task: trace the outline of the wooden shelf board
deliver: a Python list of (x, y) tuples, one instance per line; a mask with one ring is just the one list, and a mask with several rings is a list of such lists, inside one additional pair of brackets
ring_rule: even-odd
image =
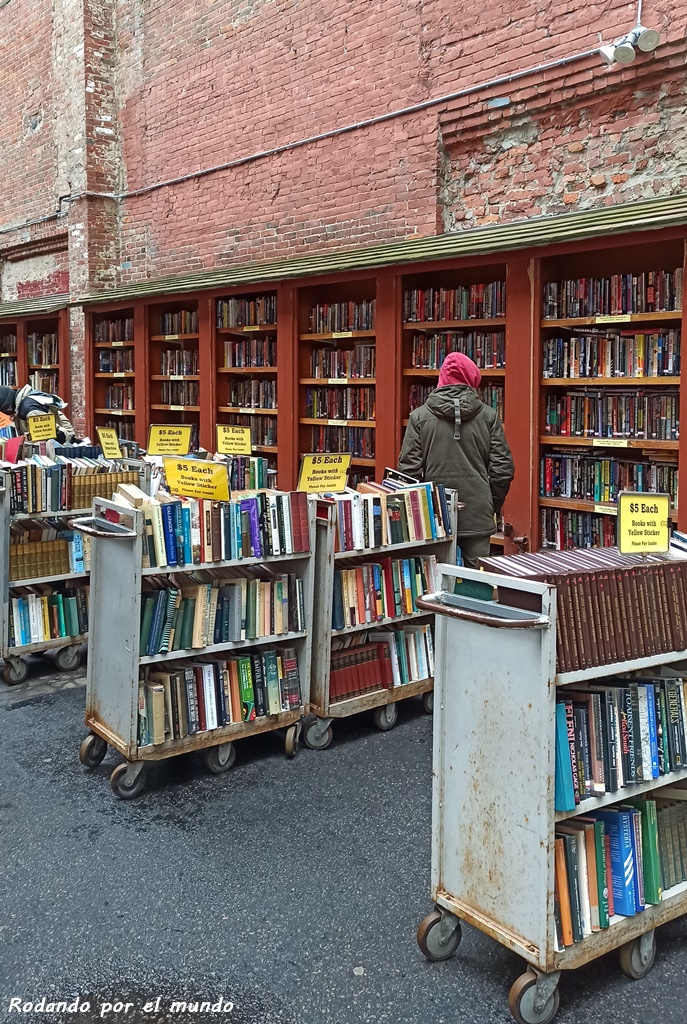
[(633, 798), (642, 793), (646, 793), (685, 779), (685, 772), (673, 772), (658, 778), (653, 778), (641, 783), (636, 783), (621, 788), (615, 792), (607, 792), (598, 796), (586, 797), (570, 811), (555, 811), (555, 821), (565, 820), (581, 815), (585, 815), (598, 809), (621, 802), (624, 797)]
[(211, 644), (201, 648), (195, 648), (156, 654), (139, 658), (139, 664), (148, 664), (192, 657), (197, 658), (205, 654), (216, 653), (263, 645), (269, 643), (287, 643), (306, 636), (307, 631), (297, 631), (281, 634), (272, 634), (262, 637), (218, 644)]
[(310, 418), (305, 417), (299, 420), (300, 425), (323, 425), (349, 427), (359, 427), (376, 428), (376, 422), (369, 420), (345, 420)]
[[(406, 377), (423, 377), (438, 378), (440, 371), (438, 368), (417, 368), (411, 367), (402, 369), (402, 375)], [(496, 368), (491, 367), (480, 369), (481, 377), (504, 377), (506, 373), (505, 367)]]
[(593, 388), (611, 386), (653, 387), (658, 386), (678, 386), (680, 382), (680, 376), (664, 376), (654, 377), (647, 376), (643, 377), (598, 377), (542, 378), (540, 382), (542, 387), (560, 387), (573, 388), (577, 390), (581, 388)]
[(352, 456), (351, 461), (351, 466), (372, 467), (376, 466), (376, 459), (368, 457), (362, 457)]
[(322, 333), (304, 333), (299, 335), (299, 340), (303, 341), (307, 340), (324, 341), (330, 341), (335, 342), (339, 340), (347, 340), (363, 338), (375, 338), (376, 334), (375, 330), (358, 330), (356, 331), (345, 331)]
[(407, 541), (369, 548), (336, 551), (334, 555), (335, 561), (356, 558), (366, 557), (379, 554), (385, 555), (388, 552), (395, 552), (410, 548), (414, 549), (419, 548), (427, 548), (439, 545), (450, 544), (454, 538), (451, 537), (445, 538), (432, 539), (417, 541)]
[(59, 364), (28, 364), (28, 370), (59, 370)]
[(626, 449), (660, 450), (679, 451), (679, 440), (672, 440), (629, 438), (607, 438), (566, 436), (545, 434), (540, 436), (540, 444), (548, 445), (596, 447), (606, 448), (610, 450), (628, 448)]
[(200, 374), (190, 374), (188, 375), (151, 375), (150, 380), (155, 381), (169, 381), (200, 380)]
[(264, 366), (260, 367), (218, 367), (217, 372), (221, 374), (244, 374), (253, 376), (263, 374), (276, 374), (278, 370), (277, 366)]
[(170, 573), (179, 574), (203, 570), (227, 568), (240, 568), (246, 566), (269, 564), (280, 562), (291, 562), (309, 558), (310, 551), (289, 554), (253, 556), (237, 559), (221, 560), (197, 564), (192, 563), (174, 567), (165, 566), (147, 567), (141, 569), (141, 576), (156, 575), (162, 573)]
[(102, 342), (94, 342), (94, 348), (102, 348), (107, 349), (125, 347), (134, 347), (135, 343), (133, 340), (120, 340), (122, 341)]
[(218, 406), (218, 412), (247, 415), (271, 415), (276, 416), (278, 413), (278, 409), (267, 409), (248, 407), (244, 408), (238, 407), (230, 407)]
[(314, 378), (308, 377), (299, 379), (300, 385), (331, 386), (371, 386), (376, 385), (376, 378), (365, 377), (361, 378), (348, 377), (344, 378)]
[(169, 342), (189, 340), (195, 340), (199, 339), (199, 334), (195, 333), (190, 334), (181, 334), (159, 335), (151, 335), (149, 339), (151, 341), (158, 341)]
[(385, 618), (381, 620), (370, 622), (359, 623), (354, 626), (350, 626), (339, 629), (332, 629), (331, 633), (333, 637), (341, 636), (353, 632), (365, 629), (370, 630), (375, 630), (381, 627), (410, 620), (415, 620), (422, 616), (433, 614), (417, 611), (412, 613), (407, 613), (397, 616)]
[(93, 411), (97, 414), (102, 415), (127, 416), (135, 417), (135, 410), (122, 410), (114, 409), (97, 408)]
[(665, 664), (687, 660), (687, 650), (652, 655), (621, 662), (614, 662), (609, 664), (557, 674), (555, 683), (560, 686), (616, 675), (620, 676), (633, 671)]
[[(557, 508), (564, 510), (595, 512), (603, 514), (617, 515), (617, 503), (599, 502), (577, 499), (540, 496), (538, 500), (541, 507)], [(671, 512), (671, 517), (673, 521), (677, 521), (677, 511), (673, 509)], [(651, 492), (646, 492), (647, 497), (651, 497)]]
[(322, 717), (341, 718), (382, 706), (425, 693), (433, 689), (434, 685), (434, 677), (427, 677), (420, 680), (414, 680), (390, 688), (386, 687), (368, 691), (362, 694), (342, 700), (328, 703), (326, 711)]
[(91, 515), (92, 509), (90, 508), (37, 512), (13, 513), (10, 517), (12, 521), (18, 521), (37, 518), (37, 519), (61, 517), (74, 517), (82, 515)]
[(252, 445), (252, 451), (257, 452), (278, 454), (278, 446), (258, 445)]
[(6, 648), (8, 657), (20, 656), (24, 654), (37, 653), (50, 649), (58, 649), (62, 647), (72, 646), (88, 642), (88, 634), (81, 634), (75, 637), (69, 636), (49, 639), (42, 641), (14, 647)]
[(0, 353), (0, 358), (3, 359), (8, 358), (16, 360), (17, 358), (17, 353), (7, 352), (2, 352), (4, 353)]
[(443, 331), (452, 330), (456, 328), (467, 329), (478, 327), (487, 327), (491, 326), (500, 327), (505, 327), (505, 317), (497, 317), (493, 318), (487, 318), (462, 320), (442, 321), (433, 321), (417, 322), (409, 321), (403, 323), (403, 330), (410, 331)]
[(271, 324), (267, 325), (259, 325), (237, 326), (216, 328), (217, 335), (238, 335), (268, 333), (276, 333), (277, 329), (277, 324)]
[(491, 535), (490, 539), (490, 543), (495, 546), (499, 546), (503, 547), (505, 542), (505, 538), (502, 532), (499, 531)]
[(135, 371), (123, 371), (119, 372), (97, 372), (93, 375), (96, 378), (102, 379), (135, 378)]
[(188, 406), (164, 404), (151, 404), (149, 409), (186, 412), (200, 412), (200, 406)]
[(601, 326), (620, 328), (624, 325), (670, 321), (682, 321), (682, 310), (645, 313), (621, 314), (614, 314), (613, 317), (601, 315), (575, 318), (564, 318), (554, 319), (542, 318), (541, 326), (545, 328), (552, 327)]
[(82, 571), (78, 572), (63, 573), (20, 580), (9, 580), (8, 585), (9, 589), (25, 586), (31, 586), (44, 583), (83, 578), (88, 578), (91, 572)]

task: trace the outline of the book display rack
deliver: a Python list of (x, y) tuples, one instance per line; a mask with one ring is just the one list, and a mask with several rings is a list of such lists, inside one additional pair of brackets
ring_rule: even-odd
[[(313, 653), (309, 708), (316, 718), (305, 727), (303, 740), (310, 749), (326, 749), (333, 740), (332, 721), (372, 709), (376, 726), (383, 731), (393, 728), (398, 716), (397, 701), (422, 694), (424, 710), (433, 711), (433, 688), (431, 619), (417, 610), (416, 601), (420, 593), (431, 592), (438, 581), (434, 570), (438, 561), (455, 559), (455, 529), (457, 501), (454, 495), (446, 494), (449, 531), (444, 532), (442, 516), (438, 532), (430, 494), (427, 512), (434, 526), (417, 525), (412, 538), (396, 540), (397, 534), (387, 523), (407, 521), (414, 517), (409, 503), (407, 515), (398, 505), (400, 491), (382, 497), (379, 519), (387, 522), (374, 533), (373, 497), (379, 502), (379, 495), (349, 492), (318, 503), (313, 630), (317, 641)], [(365, 514), (365, 501), (370, 501), (370, 514)], [(392, 499), (399, 513), (392, 513)]]
[(178, 423), (192, 425), (191, 450), (196, 450), (200, 443), (200, 383), (199, 302), (189, 300), (152, 306), (149, 310), (148, 339), (149, 423)]
[(146, 388), (142, 373), (138, 374), (138, 386), (136, 371), (143, 361), (141, 352), (142, 338), (137, 346), (133, 308), (94, 316), (92, 326), (93, 348), (92, 353), (93, 371), (92, 406), (94, 431), (97, 426), (115, 428), (119, 438), (131, 441), (136, 440), (137, 433), (143, 433)]
[(110, 493), (118, 483), (135, 483), (145, 488), (149, 487), (150, 467), (138, 461), (125, 459), (112, 464), (109, 472), (85, 472), (84, 466), (66, 458), (43, 466), (33, 459), (0, 472), (0, 526), (3, 538), (0, 547), (0, 578), (2, 584), (0, 657), (4, 660), (3, 679), (10, 685), (22, 683), (28, 674), (27, 655), (55, 650), (57, 667), (62, 671), (71, 671), (80, 664), (80, 645), (87, 641), (90, 553), (90, 547), (69, 523), (75, 515), (88, 514), (94, 496)]
[[(418, 601), (422, 607), (435, 613), (437, 707), (434, 720), (433, 827), (431, 896), (436, 906), (418, 928), (418, 944), (429, 961), (448, 960), (461, 944), (461, 921), (466, 921), (520, 955), (529, 965), (510, 990), (509, 1007), (517, 1024), (550, 1024), (559, 1009), (558, 983), (561, 972), (586, 964), (617, 949), (621, 969), (629, 978), (643, 978), (652, 967), (656, 951), (655, 928), (687, 913), (687, 882), (675, 870), (676, 856), (659, 856), (674, 816), (676, 837), (684, 817), (676, 808), (675, 783), (685, 780), (684, 759), (664, 764), (664, 772), (628, 786), (598, 785), (569, 809), (556, 810), (560, 799), (556, 751), (569, 750), (567, 730), (564, 744), (556, 744), (558, 707), (570, 695), (576, 703), (615, 686), (631, 673), (665, 678), (666, 686), (653, 685), (652, 690), (679, 691), (671, 664), (685, 662), (686, 649), (562, 672), (556, 658), (556, 588), (550, 584), (442, 565), (442, 596)], [(524, 766), (524, 786), (503, 785), (503, 764)], [(598, 734), (605, 752), (612, 717), (602, 715)], [(483, 756), (493, 739), (500, 749), (497, 760)], [(498, 700), (484, 699), (492, 684), (498, 691)], [(461, 673), (450, 670), (460, 659)], [(662, 819), (652, 817), (657, 806)]]
[(0, 385), (19, 387), (29, 384), (36, 389), (58, 394), (68, 403), (70, 398), (69, 323), (67, 310), (55, 313), (0, 321)]
[[(74, 524), (91, 538), (91, 632), (89, 636), (86, 723), (90, 733), (81, 746), (80, 759), (87, 768), (101, 764), (109, 745), (127, 759), (112, 771), (111, 786), (118, 799), (136, 798), (145, 786), (145, 764), (196, 750), (203, 751), (208, 769), (217, 775), (230, 769), (235, 759), (234, 741), (263, 732), (286, 729), (285, 753), (292, 758), (297, 750), (303, 713), (309, 699), (315, 524), (314, 502), (299, 494), (298, 504), (281, 495), (291, 508), (286, 527), (276, 529), (290, 553), (250, 555), (268, 525), (242, 519), (244, 500), (204, 503), (209, 525), (198, 524), (199, 536), (204, 538), (196, 555), (180, 563), (171, 522), (165, 563), (144, 566), (145, 510), (96, 499), (91, 518)], [(193, 525), (182, 528), (182, 535), (195, 546)], [(242, 545), (242, 557), (217, 557), (235, 553), (234, 540)]]

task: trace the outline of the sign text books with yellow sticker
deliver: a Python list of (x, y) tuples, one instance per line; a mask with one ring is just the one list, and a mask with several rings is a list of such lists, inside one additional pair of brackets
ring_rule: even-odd
[(666, 553), (670, 546), (670, 530), (671, 514), (669, 494), (624, 491), (618, 495), (618, 522), (617, 539), (618, 549), (625, 554)]
[(184, 456), (188, 454), (191, 442), (192, 426), (184, 424), (150, 424), (147, 450), (149, 455), (177, 455)]
[(344, 454), (307, 454), (302, 457), (298, 483), (298, 490), (310, 493), (345, 491), (351, 459), (349, 452)]

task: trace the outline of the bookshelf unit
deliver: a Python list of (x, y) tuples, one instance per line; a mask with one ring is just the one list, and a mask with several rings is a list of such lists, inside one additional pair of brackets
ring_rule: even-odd
[(200, 307), (207, 305), (207, 299), (189, 298), (148, 306), (148, 355), (147, 364), (148, 386), (148, 425), (155, 423), (190, 424), (192, 428), (191, 450), (197, 449), (200, 444), (201, 405), (201, 367), (200, 329), (203, 320)]
[(335, 571), (390, 559), (435, 555), (438, 561), (455, 561), (455, 527), (458, 504), (455, 495), (446, 493), (452, 532), (450, 536), (437, 540), (417, 541), (351, 550), (336, 550), (337, 506), (332, 501), (319, 502), (316, 526), (315, 570), (315, 588), (313, 622), (313, 634), (316, 639), (313, 649), (309, 710), (316, 718), (306, 726), (303, 736), (305, 744), (312, 749), (325, 750), (333, 740), (332, 721), (365, 711), (373, 710), (375, 725), (384, 732), (395, 725), (398, 714), (397, 701), (422, 694), (424, 710), (431, 712), (433, 708), (433, 679), (431, 675), (390, 687), (378, 687), (356, 696), (334, 700), (331, 691), (332, 640), (350, 638), (362, 630), (372, 631), (389, 626), (431, 622), (419, 611), (337, 629), (332, 626), (334, 601)]
[[(417, 937), (421, 951), (431, 962), (450, 958), (461, 942), (461, 921), (466, 921), (524, 958), (528, 966), (509, 991), (509, 1008), (518, 1024), (551, 1024), (559, 1008), (558, 983), (561, 971), (580, 967), (618, 949), (621, 971), (633, 979), (644, 977), (654, 964), (656, 927), (687, 913), (687, 882), (665, 889), (661, 901), (632, 916), (614, 915), (608, 926), (558, 950), (554, 912), (554, 843), (556, 823), (622, 802), (638, 792), (653, 793), (685, 775), (682, 770), (631, 788), (586, 799), (572, 812), (554, 811), (556, 697), (568, 685), (685, 660), (686, 651), (556, 675), (556, 589), (549, 585), (444, 565), (442, 588), (451, 600), (421, 599), (423, 607), (436, 613), (436, 690), (440, 711), (434, 715), (433, 819), (431, 895), (436, 909), (421, 922)], [(505, 586), (540, 605), (537, 613), (452, 594), (457, 577), (474, 585)], [(503, 785), (503, 764), (520, 766), (522, 785)], [(498, 700), (484, 699), (490, 681), (498, 686)], [(484, 758), (484, 749), (498, 743), (499, 758)], [(460, 675), (451, 669), (460, 660)]]
[(541, 318), (534, 333), (540, 380), (538, 434), (533, 443), (538, 446), (539, 544), (545, 547), (605, 546), (615, 544), (615, 500), (620, 489), (670, 492), (674, 518), (677, 522), (680, 402), (680, 347), (682, 328), (684, 245), (682, 238), (659, 245), (651, 243), (581, 252), (541, 260)]
[[(58, 393), (69, 405), (71, 397), (71, 383), (69, 353), (69, 319), (67, 309), (55, 313), (0, 320), (0, 384), (13, 387), (20, 387), (29, 384), (38, 389)], [(71, 415), (68, 407), (67, 416)]]
[(141, 368), (142, 347), (133, 308), (126, 308), (92, 315), (91, 332), (92, 344), (91, 361), (93, 385), (91, 391), (92, 417), (92, 432), (97, 426), (115, 428), (119, 437), (130, 441), (137, 440), (142, 433), (145, 405), (145, 385)]
[[(287, 757), (294, 757), (298, 748), (303, 711), (308, 702), (312, 635), (313, 559), (315, 536), (315, 502), (308, 501), (308, 552), (187, 565), (181, 567), (142, 569), (143, 512), (96, 499), (92, 517), (80, 523), (80, 528), (92, 536), (92, 593), (88, 659), (86, 725), (90, 731), (80, 748), (80, 758), (85, 767), (94, 768), (103, 761), (109, 745), (127, 760), (114, 768), (110, 780), (113, 791), (120, 800), (138, 797), (145, 785), (145, 765), (152, 760), (160, 760), (197, 750), (203, 753), (208, 769), (218, 775), (230, 769), (235, 759), (235, 741), (264, 732), (285, 729), (285, 750)], [(142, 581), (145, 576), (174, 576), (177, 580), (200, 569), (217, 570), (249, 569), (259, 564), (295, 573), (303, 582), (304, 630), (217, 644), (139, 657), (141, 627)], [(139, 745), (138, 725), (140, 668), (147, 665), (206, 661), (208, 655), (257, 654), (286, 647), (295, 648), (300, 682), (301, 707), (201, 731), (178, 738), (167, 738), (163, 743)], [(117, 521), (107, 519), (108, 511)]]
[(26, 380), (26, 370), (24, 365), (20, 367), (19, 363), (21, 355), (25, 357), (25, 353), (20, 353), (18, 347), (18, 323), (10, 321), (0, 321), (0, 385), (13, 387), (17, 387), (20, 381)]
[[(226, 295), (213, 300), (216, 356), (215, 370), (216, 422), (250, 427), (254, 454), (267, 458), (270, 468), (277, 469), (280, 435), (279, 418), (278, 373), (282, 370), (277, 320), (278, 297), (276, 290)], [(282, 410), (282, 418), (291, 418), (292, 409)]]

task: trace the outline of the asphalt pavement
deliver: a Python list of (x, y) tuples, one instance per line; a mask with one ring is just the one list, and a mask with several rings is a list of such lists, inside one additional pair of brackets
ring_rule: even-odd
[[(280, 734), (240, 742), (235, 767), (224, 776), (211, 776), (198, 756), (190, 755), (153, 766), (144, 795), (134, 802), (116, 801), (108, 777), (118, 757), (110, 753), (99, 768), (87, 772), (77, 760), (83, 735), (83, 670), (64, 678), (45, 665), (25, 686), (10, 690), (0, 683), (0, 1021), (88, 1023), (103, 1020), (141, 1024), (218, 1020), (239, 1024), (493, 1024), (509, 1022), (507, 992), (525, 964), (490, 938), (466, 926), (457, 956), (445, 964), (427, 964), (417, 948), (414, 931), (429, 909), (432, 723), (414, 699), (401, 704), (398, 726), (387, 734), (376, 731), (368, 715), (336, 724), (334, 744), (327, 752), (300, 751), (294, 761), (286, 761)], [(659, 929), (656, 964), (647, 979), (634, 983), (621, 974), (613, 954), (561, 978), (559, 1024), (683, 1024), (687, 1018), (687, 923), (682, 920)], [(504, 764), (504, 785), (522, 784)], [(51, 1003), (65, 1002), (67, 1010), (45, 1012)], [(211, 1006), (202, 1013), (192, 1008), (203, 1001)]]

